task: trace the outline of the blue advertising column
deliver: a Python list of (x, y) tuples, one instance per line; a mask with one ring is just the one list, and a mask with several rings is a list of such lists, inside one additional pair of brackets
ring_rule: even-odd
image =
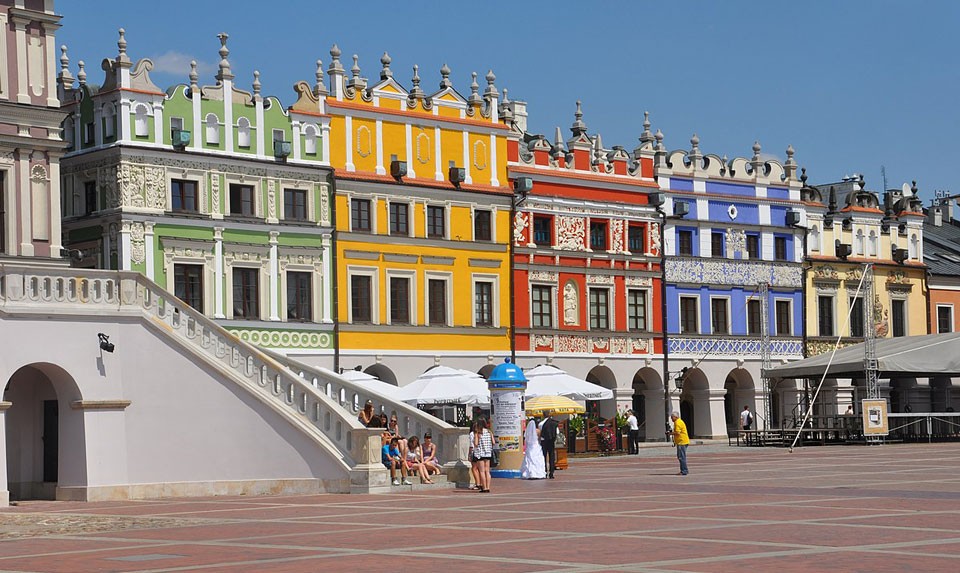
[(503, 478), (519, 478), (523, 454), (522, 450), (524, 413), (523, 398), (527, 384), (527, 380), (521, 369), (506, 358), (504, 363), (497, 366), (488, 378), (488, 384), (491, 396), (491, 416), (494, 447), (499, 449), (499, 467), (491, 469), (491, 476)]

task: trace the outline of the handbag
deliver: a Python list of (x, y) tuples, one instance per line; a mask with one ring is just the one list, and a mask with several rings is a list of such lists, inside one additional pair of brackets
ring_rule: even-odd
[(495, 448), (492, 450), (492, 454), (490, 462), (490, 467), (498, 467), (499, 463), (499, 456), (500, 458), (499, 450)]

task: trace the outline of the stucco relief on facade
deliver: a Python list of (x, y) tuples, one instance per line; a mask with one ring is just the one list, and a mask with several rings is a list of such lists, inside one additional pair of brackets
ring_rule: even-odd
[(322, 225), (326, 225), (330, 223), (330, 203), (327, 190), (327, 185), (321, 184), (322, 185), (317, 185), (315, 190), (320, 199), (320, 222)]
[(130, 224), (131, 250), (131, 259), (134, 264), (142, 264), (145, 260), (145, 229), (143, 223), (134, 222)]
[(561, 335), (556, 337), (555, 348), (556, 352), (571, 353), (586, 353), (590, 352), (588, 342), (586, 337), (578, 336), (565, 336)]
[(277, 218), (276, 184), (276, 180), (270, 179), (267, 184), (268, 208), (267, 218), (273, 219)]
[(166, 205), (167, 188), (164, 168), (152, 166), (145, 166), (144, 171), (145, 191), (146, 195), (145, 204), (147, 208), (163, 210)]
[(557, 216), (557, 248), (568, 250), (584, 250), (585, 246), (586, 228), (586, 222), (585, 218), (573, 217)]
[(625, 252), (624, 235), (624, 221), (621, 219), (611, 219), (611, 251), (618, 253)]
[(276, 330), (230, 329), (231, 333), (246, 342), (261, 346), (275, 348), (300, 348), (307, 349), (312, 348), (316, 349), (329, 348), (332, 340), (330, 334), (325, 332), (296, 331), (284, 330), (280, 331)]
[(751, 261), (696, 259), (676, 259), (667, 261), (665, 268), (667, 281), (674, 282), (700, 284), (733, 285), (768, 283), (772, 286), (801, 288), (802, 282), (802, 270), (799, 266), (793, 265)]
[(524, 234), (529, 225), (528, 220), (528, 213), (517, 212), (514, 219), (513, 232), (514, 246), (521, 246), (523, 241)]
[(579, 325), (579, 296), (577, 286), (571, 281), (565, 284), (563, 291), (563, 312), (564, 324), (569, 325)]
[(741, 229), (735, 229), (727, 228), (725, 235), (725, 242), (728, 254), (732, 256), (738, 253), (746, 253), (746, 237), (745, 232)]
[(615, 277), (612, 275), (608, 275), (588, 274), (586, 277), (587, 284), (596, 285), (611, 285), (615, 284)]
[(660, 233), (660, 223), (651, 223), (649, 226), (649, 239), (647, 243), (650, 247), (647, 254), (658, 255), (661, 253)]
[(821, 265), (813, 268), (813, 276), (814, 280), (820, 279), (833, 280), (839, 280), (839, 275), (836, 269), (829, 265)]
[(625, 282), (626, 286), (631, 287), (641, 287), (652, 286), (652, 280), (650, 277), (636, 276), (625, 276)]
[(143, 170), (137, 166), (129, 164), (122, 164), (119, 169), (118, 178), (120, 189), (120, 207), (131, 207), (135, 208), (144, 206), (144, 201), (142, 192), (144, 185)]
[(554, 272), (546, 271), (531, 271), (529, 275), (529, 281), (532, 282), (557, 283), (558, 279), (558, 273)]
[(215, 171), (210, 171), (211, 193), (211, 212), (217, 213), (220, 212), (221, 207), (220, 198), (220, 177), (219, 173)]

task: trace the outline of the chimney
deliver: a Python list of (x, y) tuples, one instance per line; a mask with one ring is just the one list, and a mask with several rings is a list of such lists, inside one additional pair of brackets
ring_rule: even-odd
[(947, 208), (944, 206), (938, 206), (933, 209), (933, 222), (934, 226), (938, 227), (942, 226), (943, 222), (943, 212)]

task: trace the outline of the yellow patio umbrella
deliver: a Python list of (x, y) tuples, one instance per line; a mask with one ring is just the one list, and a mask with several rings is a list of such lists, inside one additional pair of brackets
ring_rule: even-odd
[(525, 401), (525, 411), (529, 414), (549, 414), (553, 415), (572, 414), (577, 414), (585, 412), (585, 407), (573, 400), (564, 396), (556, 396), (544, 395), (531, 398)]

